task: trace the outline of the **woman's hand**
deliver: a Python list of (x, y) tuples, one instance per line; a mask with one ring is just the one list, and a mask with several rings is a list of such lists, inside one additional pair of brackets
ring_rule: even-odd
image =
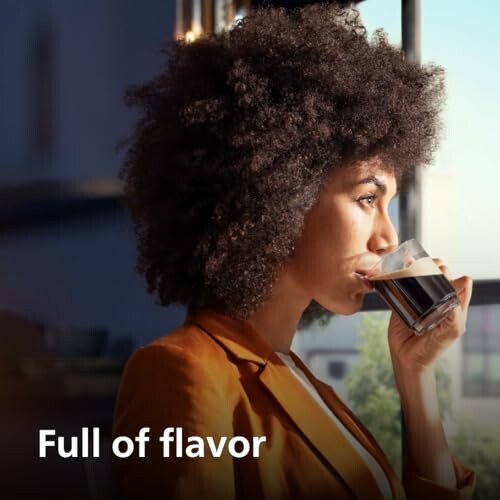
[(469, 276), (463, 276), (455, 280), (451, 279), (447, 268), (439, 258), (432, 259), (439, 267), (455, 289), (460, 301), (460, 305), (456, 307), (433, 329), (420, 336), (415, 335), (413, 331), (406, 326), (396, 313), (392, 313), (388, 329), (388, 338), (392, 361), (396, 377), (401, 373), (421, 374), (433, 369), (433, 365), (436, 359), (454, 342), (465, 333), (468, 308), (472, 293), (473, 281)]

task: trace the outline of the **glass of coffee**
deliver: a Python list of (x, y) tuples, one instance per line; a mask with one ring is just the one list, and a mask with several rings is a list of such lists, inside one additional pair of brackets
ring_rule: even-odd
[(388, 304), (417, 335), (421, 335), (437, 326), (448, 314), (455, 307), (460, 304), (457, 294), (451, 284), (431, 258), (425, 251), (416, 239), (411, 239), (401, 244), (396, 251), (384, 256), (379, 262), (369, 273), (367, 277), (374, 288)]

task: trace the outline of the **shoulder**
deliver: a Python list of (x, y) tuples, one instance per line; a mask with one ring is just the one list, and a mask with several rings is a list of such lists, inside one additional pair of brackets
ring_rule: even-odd
[(192, 325), (182, 325), (163, 337), (157, 339), (134, 352), (125, 365), (115, 403), (113, 430), (114, 435), (136, 436), (140, 428), (149, 427), (152, 433), (157, 433), (167, 427), (181, 427), (190, 435), (210, 435), (213, 429), (225, 428), (226, 436), (232, 420), (232, 412), (238, 401), (241, 391), (231, 363), (226, 357), (225, 362), (221, 362), (225, 357), (224, 349), (209, 336)]
[(135, 351), (127, 361), (126, 370), (139, 365), (143, 367), (147, 366), (155, 369), (170, 370), (186, 367), (195, 371), (209, 371), (210, 366), (217, 366), (219, 370), (224, 369), (224, 362), (229, 363), (227, 353), (215, 340), (194, 324), (186, 323)]
[(212, 337), (194, 323), (186, 322), (164, 335), (158, 338), (149, 344), (143, 347), (143, 349), (150, 348), (160, 349), (173, 355), (190, 357), (195, 358), (202, 358), (206, 356), (224, 356), (224, 350)]
[(209, 335), (195, 325), (187, 323), (176, 328), (169, 333), (140, 348), (133, 353), (125, 365), (120, 386), (120, 395), (130, 392), (136, 394), (139, 390), (142, 394), (159, 392), (166, 393), (174, 393), (185, 392), (188, 387), (200, 392), (205, 388), (212, 390), (216, 388), (232, 389), (239, 378), (234, 375), (237, 369), (225, 350)]

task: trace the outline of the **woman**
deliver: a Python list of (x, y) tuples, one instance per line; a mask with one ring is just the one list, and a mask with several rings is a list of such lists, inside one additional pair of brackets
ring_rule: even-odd
[[(187, 44), (170, 44), (168, 68), (152, 81), (128, 92), (129, 103), (143, 108), (122, 173), (138, 239), (138, 268), (162, 305), (181, 303), (189, 310), (183, 325), (138, 351), (128, 360), (115, 409), (114, 436), (138, 437), (141, 429), (147, 442), (128, 457), (113, 459), (118, 492), (128, 498), (454, 498), (471, 497), (475, 473), (450, 455), (438, 412), (433, 364), (440, 354), (464, 333), (472, 282), (468, 276), (452, 281), (462, 302), (437, 329), (417, 338), (393, 315), (389, 323), (388, 340), (408, 436), (408, 450), (401, 482), (374, 439), (329, 386), (316, 379), (290, 348), (296, 328), (333, 314), (355, 314), (370, 286), (362, 276), (380, 257), (398, 246), (397, 234), (388, 216), (388, 206), (412, 165), (428, 163), (437, 144), (444, 72), (438, 67), (413, 65), (378, 32), (370, 42), (355, 10), (328, 6), (312, 6), (288, 13), (279, 9), (255, 10), (229, 32)], [(445, 274), (449, 271), (439, 259), (435, 259)]]

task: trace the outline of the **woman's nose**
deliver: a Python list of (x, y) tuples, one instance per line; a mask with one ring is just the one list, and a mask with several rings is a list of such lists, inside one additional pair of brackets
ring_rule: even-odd
[(399, 242), (398, 234), (393, 224), (388, 215), (386, 215), (381, 217), (377, 224), (369, 241), (369, 250), (374, 253), (381, 256), (385, 255), (394, 251), (398, 248)]

